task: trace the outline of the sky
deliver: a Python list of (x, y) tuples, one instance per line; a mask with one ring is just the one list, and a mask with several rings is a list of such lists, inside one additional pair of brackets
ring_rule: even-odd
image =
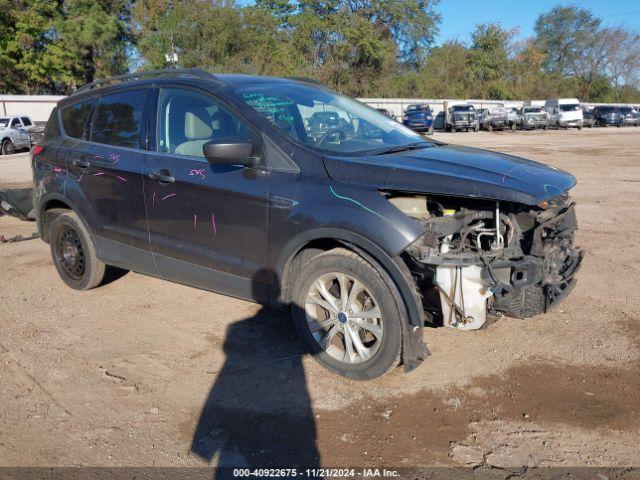
[(539, 0), (441, 0), (436, 10), (441, 14), (440, 32), (436, 40), (437, 44), (453, 39), (468, 42), (472, 30), (478, 23), (499, 22), (504, 29), (519, 28), (519, 38), (533, 37), (535, 20), (540, 13), (546, 12), (558, 5), (569, 5), (574, 4), (589, 10), (596, 16), (601, 18), (604, 26), (624, 26), (640, 32), (640, 0), (581, 0), (575, 1)]
[[(558, 5), (564, 6), (574, 4), (589, 10), (595, 15), (603, 20), (603, 26), (623, 26), (640, 32), (640, 0), (576, 0), (572, 1), (554, 0), (441, 0), (436, 9), (441, 15), (440, 32), (436, 39), (436, 44), (440, 44), (445, 41), (455, 39), (465, 42), (469, 42), (470, 34), (476, 25), (481, 23), (498, 22), (505, 29), (519, 28), (519, 38), (533, 37), (535, 20), (540, 13), (546, 12)], [(235, 0), (240, 5), (252, 5), (255, 0)]]

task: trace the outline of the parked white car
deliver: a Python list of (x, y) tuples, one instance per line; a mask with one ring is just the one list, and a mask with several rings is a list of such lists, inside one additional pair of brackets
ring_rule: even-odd
[(34, 124), (28, 115), (17, 115), (13, 116), (0, 117), (0, 150), (2, 154), (12, 154), (18, 149), (30, 147), (30, 138), (29, 131), (33, 128)]
[(578, 99), (574, 98), (565, 98), (563, 99), (550, 99), (545, 102), (545, 110), (549, 113), (550, 119), (550, 126), (561, 128), (575, 127), (582, 130), (584, 121), (582, 108)]

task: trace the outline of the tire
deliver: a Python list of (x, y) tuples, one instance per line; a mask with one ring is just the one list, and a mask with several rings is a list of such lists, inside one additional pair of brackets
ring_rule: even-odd
[(15, 147), (13, 143), (10, 139), (5, 139), (2, 144), (2, 153), (5, 155), (10, 155), (14, 153), (15, 153)]
[(479, 132), (480, 128), (479, 125), (476, 125), (474, 128), (474, 132)]
[(512, 131), (516, 131), (517, 126), (515, 125), (517, 124), (513, 123), (510, 126), (510, 127)]
[(429, 127), (427, 131), (427, 135), (433, 135), (433, 131), (434, 132), (432, 125), (431, 127)]
[[(401, 312), (394, 298), (395, 287), (389, 276), (381, 269), (371, 264), (355, 253), (345, 249), (337, 248), (318, 255), (307, 261), (294, 279), (293, 300), (293, 316), (298, 333), (316, 361), (330, 371), (354, 380), (366, 380), (379, 377), (393, 370), (400, 362), (402, 335)], [(356, 307), (352, 310), (342, 305), (340, 298), (348, 300), (356, 281), (359, 286), (353, 301), (349, 302)], [(370, 321), (353, 316), (352, 312), (375, 311), (376, 317)], [(342, 275), (343, 291), (337, 275)], [(329, 342), (322, 343), (331, 334)], [(367, 329), (357, 326), (367, 324)], [(318, 320), (325, 324), (321, 327)]]
[(493, 131), (493, 127), (490, 123), (487, 127), (487, 131), (491, 132)]
[(75, 212), (67, 212), (57, 216), (51, 224), (49, 236), (53, 261), (62, 280), (70, 287), (77, 290), (87, 290), (97, 287), (102, 281), (105, 275), (106, 265), (98, 259), (95, 246), (88, 230)]
[(578, 126), (577, 128), (578, 130), (582, 130), (583, 128), (583, 126)]

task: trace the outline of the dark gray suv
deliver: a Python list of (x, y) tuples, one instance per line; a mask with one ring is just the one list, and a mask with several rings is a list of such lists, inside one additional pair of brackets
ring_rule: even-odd
[[(409, 371), (428, 355), (422, 338), (425, 322), (466, 330), (482, 327), (488, 314), (526, 318), (544, 312), (561, 301), (571, 289), (583, 253), (572, 244), (576, 224), (574, 206), (567, 193), (576, 183), (570, 174), (526, 159), (431, 141), (359, 102), (307, 81), (238, 75), (213, 75), (197, 70), (172, 70), (132, 75), (91, 83), (60, 102), (51, 116), (44, 137), (31, 149), (35, 184), (34, 205), (41, 238), (49, 243), (57, 272), (70, 287), (83, 290), (99, 286), (107, 270), (118, 267), (254, 301), (291, 307), (299, 334), (314, 357), (329, 370), (358, 380), (381, 376), (401, 362)], [(317, 129), (318, 112), (330, 112), (333, 120), (327, 128)]]

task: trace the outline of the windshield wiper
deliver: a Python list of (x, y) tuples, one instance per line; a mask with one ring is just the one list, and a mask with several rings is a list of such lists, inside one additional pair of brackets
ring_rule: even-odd
[(426, 148), (433, 146), (434, 144), (430, 142), (424, 141), (419, 141), (421, 142), (416, 142), (408, 144), (391, 147), (374, 152), (373, 155), (381, 155), (401, 152), (404, 151)]

